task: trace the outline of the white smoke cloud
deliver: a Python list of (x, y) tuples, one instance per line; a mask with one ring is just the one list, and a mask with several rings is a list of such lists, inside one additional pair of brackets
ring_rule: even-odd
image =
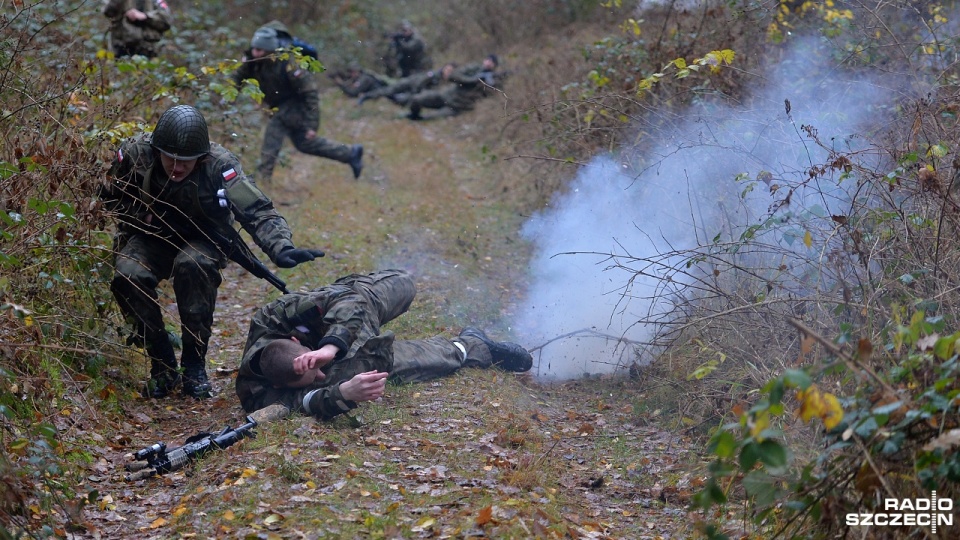
[[(821, 162), (827, 153), (812, 142), (801, 126), (812, 125), (821, 139), (839, 150), (866, 151), (866, 141), (851, 136), (890, 107), (890, 92), (869, 79), (849, 80), (816, 58), (829, 58), (812, 48), (811, 42), (799, 42), (792, 52), (756, 79), (764, 81), (747, 105), (703, 107), (689, 110), (669, 134), (658, 134), (658, 143), (643, 156), (631, 156), (628, 148), (615, 157), (600, 155), (579, 171), (566, 192), (525, 224), (522, 234), (536, 246), (530, 269), (532, 286), (510, 325), (528, 348), (536, 348), (538, 377), (565, 379), (588, 373), (606, 373), (635, 361), (635, 348), (598, 334), (644, 343), (650, 340), (654, 327), (637, 323), (667, 311), (666, 293), (682, 283), (664, 281), (669, 269), (641, 262), (654, 261), (682, 264), (680, 259), (663, 261), (660, 254), (692, 249), (709, 243), (718, 233), (728, 240), (737, 238), (745, 227), (758, 223), (773, 201), (766, 184), (755, 181), (760, 176), (782, 185), (796, 185), (807, 179), (806, 169)], [(810, 207), (826, 216), (844, 213), (845, 186), (835, 178), (794, 194), (794, 206)], [(632, 259), (631, 270), (612, 263)], [(635, 278), (626, 297), (622, 295), (631, 276)], [(791, 115), (786, 114), (785, 99), (790, 101)], [(791, 237), (781, 231), (781, 242)], [(634, 275), (637, 269), (645, 269), (644, 275)], [(744, 194), (751, 182), (755, 189)]]

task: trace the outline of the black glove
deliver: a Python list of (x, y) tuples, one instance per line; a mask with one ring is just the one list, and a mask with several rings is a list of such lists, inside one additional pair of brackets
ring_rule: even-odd
[(276, 265), (282, 268), (292, 268), (301, 263), (310, 261), (325, 255), (323, 251), (315, 249), (304, 249), (289, 247), (278, 254), (275, 261)]

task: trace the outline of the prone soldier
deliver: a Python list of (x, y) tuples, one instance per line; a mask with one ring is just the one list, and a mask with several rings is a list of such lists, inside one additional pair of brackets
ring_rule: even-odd
[(466, 111), (472, 110), (477, 101), (489, 95), (499, 84), (496, 70), (499, 63), (496, 55), (490, 54), (480, 63), (466, 65), (452, 72), (448, 78), (449, 84), (439, 89), (429, 90), (418, 93), (410, 97), (409, 102), (410, 111), (408, 118), (415, 120), (422, 120), (421, 112), (423, 108), (437, 109), (448, 108), (454, 116)]
[(384, 394), (386, 378), (402, 383), (424, 381), (451, 374), (463, 367), (498, 368), (513, 372), (526, 372), (532, 368), (532, 356), (516, 343), (494, 341), (478, 328), (465, 328), (454, 339), (441, 336), (418, 340), (397, 340), (392, 332), (380, 328), (405, 312), (415, 298), (416, 290), (412, 277), (404, 270), (384, 270), (370, 274), (344, 276), (330, 285), (307, 292), (284, 295), (259, 310), (253, 317), (236, 383), (236, 392), (244, 409), (249, 413), (278, 403), (293, 411), (328, 419), (357, 407), (359, 402), (375, 400)]

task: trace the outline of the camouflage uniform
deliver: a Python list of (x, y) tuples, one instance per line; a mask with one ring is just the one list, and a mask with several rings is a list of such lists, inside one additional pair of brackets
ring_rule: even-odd
[(352, 67), (337, 73), (331, 74), (331, 78), (338, 87), (349, 97), (356, 97), (390, 85), (394, 81), (386, 76), (375, 72), (358, 67)]
[[(153, 58), (157, 53), (157, 45), (163, 34), (171, 28), (172, 16), (165, 0), (106, 0), (102, 13), (111, 20), (110, 35), (110, 41), (114, 54), (118, 57), (129, 56), (137, 54)], [(124, 15), (131, 9), (137, 9), (146, 15), (146, 19), (142, 21), (131, 21)]]
[(419, 73), (398, 79), (391, 84), (377, 88), (371, 90), (363, 93), (362, 100), (375, 99), (382, 97), (388, 97), (394, 102), (404, 105), (406, 100), (398, 96), (404, 94), (412, 95), (437, 86), (443, 80), (440, 71), (430, 71)]
[(214, 234), (228, 238), (237, 233), (233, 229), (234, 216), (273, 262), (281, 251), (294, 247), (287, 221), (275, 211), (272, 202), (243, 174), (238, 158), (218, 144), (210, 143), (210, 152), (199, 160), (191, 174), (178, 183), (169, 180), (160, 162), (159, 152), (151, 146), (152, 133), (131, 138), (122, 144), (109, 172), (111, 182), (102, 189), (100, 195), (108, 209), (116, 213), (119, 223), (115, 246), (115, 273), (111, 288), (124, 315), (134, 323), (152, 358), (166, 363), (172, 355), (156, 290), (162, 279), (172, 280), (182, 326), (183, 366), (203, 364), (210, 336), (218, 287), (221, 282), (220, 270), (226, 266), (227, 258), (211, 239)]
[(428, 70), (432, 67), (432, 61), (427, 52), (426, 42), (414, 27), (405, 21), (400, 32), (393, 34), (385, 62), (385, 67), (389, 76), (407, 77), (416, 73)]
[[(451, 340), (440, 336), (421, 340), (395, 340), (395, 334), (380, 327), (404, 313), (413, 301), (416, 291), (412, 276), (401, 270), (386, 270), (366, 275), (350, 275), (339, 279), (331, 285), (308, 292), (285, 295), (260, 309), (252, 319), (241, 365), (236, 382), (236, 391), (244, 409), (249, 412), (280, 402), (295, 411), (304, 412), (302, 399), (311, 392), (318, 389), (321, 399), (313, 398), (311, 403), (322, 403), (310, 412), (323, 418), (330, 418), (357, 407), (357, 403), (343, 399), (339, 384), (362, 372), (375, 370), (390, 373), (390, 380), (404, 383), (429, 380), (453, 373), (462, 367), (492, 367), (493, 361), (489, 348), (480, 340), (466, 335)], [(336, 344), (340, 350), (336, 359), (322, 370), (326, 377), (305, 388), (274, 388), (259, 372), (259, 356), (265, 346), (275, 339), (288, 339), (295, 336), (303, 346), (316, 350), (327, 344)]]
[[(285, 136), (289, 136), (298, 151), (350, 164), (352, 155), (352, 146), (316, 136), (311, 139), (306, 138), (307, 131), (319, 129), (320, 117), (318, 88), (313, 74), (293, 63), (270, 56), (254, 59), (248, 50), (244, 56), (244, 62), (234, 75), (234, 82), (238, 85), (245, 79), (254, 79), (258, 81), (266, 103), (273, 110), (265, 131), (260, 162), (257, 169), (257, 179), (263, 181), (270, 181)], [(283, 26), (275, 21), (272, 25)]]
[(489, 95), (491, 91), (487, 86), (495, 86), (495, 73), (491, 70), (485, 70), (482, 64), (470, 64), (455, 70), (448, 79), (451, 84), (437, 90), (430, 90), (418, 93), (411, 97), (409, 101), (411, 113), (411, 118), (420, 118), (420, 112), (423, 108), (436, 109), (447, 107), (455, 114), (471, 110), (477, 101)]

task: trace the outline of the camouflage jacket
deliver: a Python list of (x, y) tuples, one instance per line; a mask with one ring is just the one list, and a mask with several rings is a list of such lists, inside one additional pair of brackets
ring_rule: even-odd
[[(111, 20), (110, 37), (113, 44), (134, 48), (146, 43), (153, 44), (160, 40), (163, 33), (169, 30), (172, 24), (172, 15), (165, 0), (106, 0), (103, 9), (103, 14)], [(142, 21), (131, 21), (124, 16), (129, 9), (138, 9), (146, 14), (146, 19)]]
[(264, 94), (264, 100), (271, 107), (280, 107), (292, 99), (300, 102), (305, 115), (301, 124), (307, 129), (318, 129), (320, 119), (318, 87), (314, 75), (310, 71), (285, 60), (279, 60), (272, 55), (254, 60), (248, 50), (244, 55), (244, 62), (234, 75), (234, 83), (239, 86), (244, 79), (254, 79), (258, 81), (261, 90)]
[[(280, 402), (294, 411), (303, 411), (302, 399), (309, 393), (317, 389), (320, 396), (320, 407), (314, 407), (311, 413), (322, 418), (328, 419), (358, 407), (357, 402), (344, 400), (338, 384), (358, 373), (374, 369), (391, 372), (393, 364), (393, 334), (389, 332), (380, 334), (365, 322), (368, 314), (374, 311), (365, 295), (342, 279), (336, 283), (304, 293), (287, 294), (261, 308), (252, 318), (235, 389), (244, 409), (249, 412)], [(264, 346), (277, 339), (288, 339), (292, 336), (311, 350), (316, 350), (327, 344), (335, 344), (340, 351), (333, 363), (323, 368), (325, 379), (303, 388), (274, 388), (259, 371), (259, 359)]]
[(378, 88), (367, 93), (367, 97), (382, 97), (394, 95), (400, 93), (408, 93), (413, 94), (431, 88), (436, 87), (442, 80), (441, 72), (432, 70), (415, 74), (395, 80), (392, 84)]
[(451, 84), (444, 91), (446, 105), (455, 110), (470, 110), (475, 102), (490, 94), (489, 86), (494, 86), (494, 72), (484, 70), (482, 64), (476, 63), (463, 66), (455, 70), (448, 79)]
[(393, 45), (396, 56), (398, 66), (402, 73), (409, 75), (430, 69), (432, 66), (432, 61), (427, 52), (426, 42), (417, 32), (407, 37), (403, 37), (394, 40)]
[(109, 181), (99, 192), (107, 209), (115, 213), (118, 220), (120, 235), (143, 233), (179, 241), (195, 239), (212, 240), (209, 230), (229, 238), (235, 218), (273, 262), (283, 249), (294, 246), (290, 229), (285, 219), (276, 212), (272, 203), (244, 173), (236, 156), (218, 144), (212, 142), (209, 154), (201, 158), (190, 175), (180, 182), (171, 182), (162, 167), (158, 153), (151, 145), (152, 133), (145, 133), (125, 141), (117, 152), (109, 172)]

